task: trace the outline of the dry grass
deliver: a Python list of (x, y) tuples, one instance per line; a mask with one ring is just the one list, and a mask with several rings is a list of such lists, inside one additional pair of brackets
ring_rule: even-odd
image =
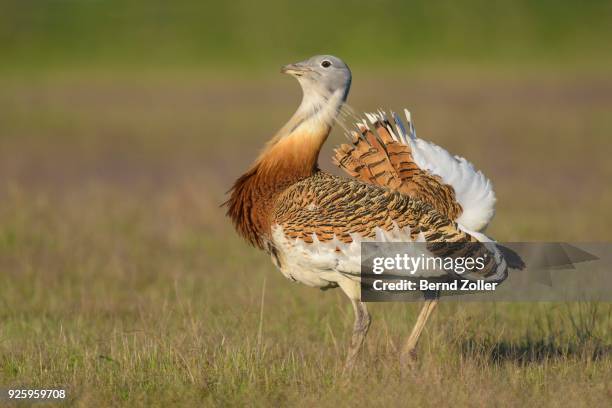
[[(219, 207), (229, 183), (243, 170), (265, 140), (290, 113), (298, 98), (297, 86), (284, 78), (236, 83), (190, 79), (101, 79), (83, 77), (75, 80), (3, 81), (0, 105), (0, 386), (67, 386), (72, 402), (78, 406), (151, 404), (264, 405), (484, 406), (497, 405), (604, 406), (612, 398), (610, 304), (509, 304), (443, 303), (423, 337), (420, 365), (414, 377), (399, 378), (396, 348), (410, 330), (419, 306), (411, 304), (372, 304), (373, 327), (353, 382), (346, 387), (338, 379), (353, 314), (340, 291), (321, 292), (287, 282), (264, 256), (237, 239)], [(413, 79), (380, 80), (356, 78), (351, 103), (357, 109), (411, 106), (419, 133), (471, 159), (495, 181), (500, 206), (490, 234), (501, 240), (610, 241), (612, 194), (607, 186), (612, 175), (612, 163), (608, 160), (612, 127), (612, 83), (609, 79), (525, 77), (513, 78), (439, 77), (434, 74)], [(321, 165), (329, 169), (329, 148), (342, 138), (337, 132), (325, 150)]]

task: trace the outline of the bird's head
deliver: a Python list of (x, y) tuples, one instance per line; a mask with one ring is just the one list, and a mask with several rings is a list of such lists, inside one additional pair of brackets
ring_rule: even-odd
[(305, 94), (315, 93), (325, 97), (329, 97), (337, 93), (341, 93), (342, 101), (346, 100), (350, 88), (351, 80), (351, 72), (348, 66), (340, 59), (331, 55), (318, 55), (300, 62), (283, 66), (280, 72), (288, 74), (296, 78), (300, 84)]

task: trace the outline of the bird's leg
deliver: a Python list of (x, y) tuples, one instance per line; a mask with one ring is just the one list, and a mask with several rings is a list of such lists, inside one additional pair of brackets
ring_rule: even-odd
[(344, 368), (344, 372), (347, 373), (351, 371), (355, 363), (358, 354), (363, 344), (370, 325), (371, 320), (365, 303), (355, 299), (351, 299), (352, 305), (354, 310), (355, 318), (352, 337), (350, 343), (348, 352)]
[(417, 356), (416, 349), (418, 342), (426, 323), (436, 306), (439, 300), (439, 292), (425, 292), (425, 302), (420, 312), (414, 327), (407, 341), (405, 342), (401, 352), (400, 359), (402, 366), (406, 366), (414, 362)]

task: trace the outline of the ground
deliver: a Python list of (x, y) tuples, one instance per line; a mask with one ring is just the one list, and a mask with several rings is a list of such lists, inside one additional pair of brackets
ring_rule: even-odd
[[(612, 399), (611, 304), (479, 303), (442, 302), (422, 337), (418, 367), (409, 377), (399, 377), (397, 351), (419, 312), (417, 304), (372, 304), (372, 330), (351, 382), (341, 381), (340, 374), (353, 317), (350, 305), (339, 290), (323, 292), (292, 283), (281, 276), (266, 256), (237, 238), (220, 206), (232, 181), (244, 171), (268, 137), (287, 119), (299, 100), (299, 86), (281, 75), (259, 80), (211, 79), (197, 73), (163, 75), (95, 74), (3, 78), (0, 85), (0, 386), (65, 387), (75, 406), (152, 404), (267, 405), (483, 406), (487, 405), (604, 406)], [(612, 134), (612, 81), (609, 76), (568, 73), (552, 76), (545, 73), (428, 72), (415, 75), (356, 75), (349, 103), (358, 111), (379, 108), (411, 108), (418, 134), (469, 158), (493, 180), (499, 202), (489, 234), (502, 241), (608, 241), (612, 238), (610, 138)], [(337, 129), (322, 152), (321, 166), (330, 170), (331, 147), (343, 140)]]

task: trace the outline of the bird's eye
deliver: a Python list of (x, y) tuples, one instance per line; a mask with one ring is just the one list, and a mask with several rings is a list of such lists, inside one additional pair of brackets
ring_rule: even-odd
[(321, 66), (325, 68), (329, 67), (330, 65), (331, 67), (331, 62), (327, 60), (325, 60), (321, 62)]

